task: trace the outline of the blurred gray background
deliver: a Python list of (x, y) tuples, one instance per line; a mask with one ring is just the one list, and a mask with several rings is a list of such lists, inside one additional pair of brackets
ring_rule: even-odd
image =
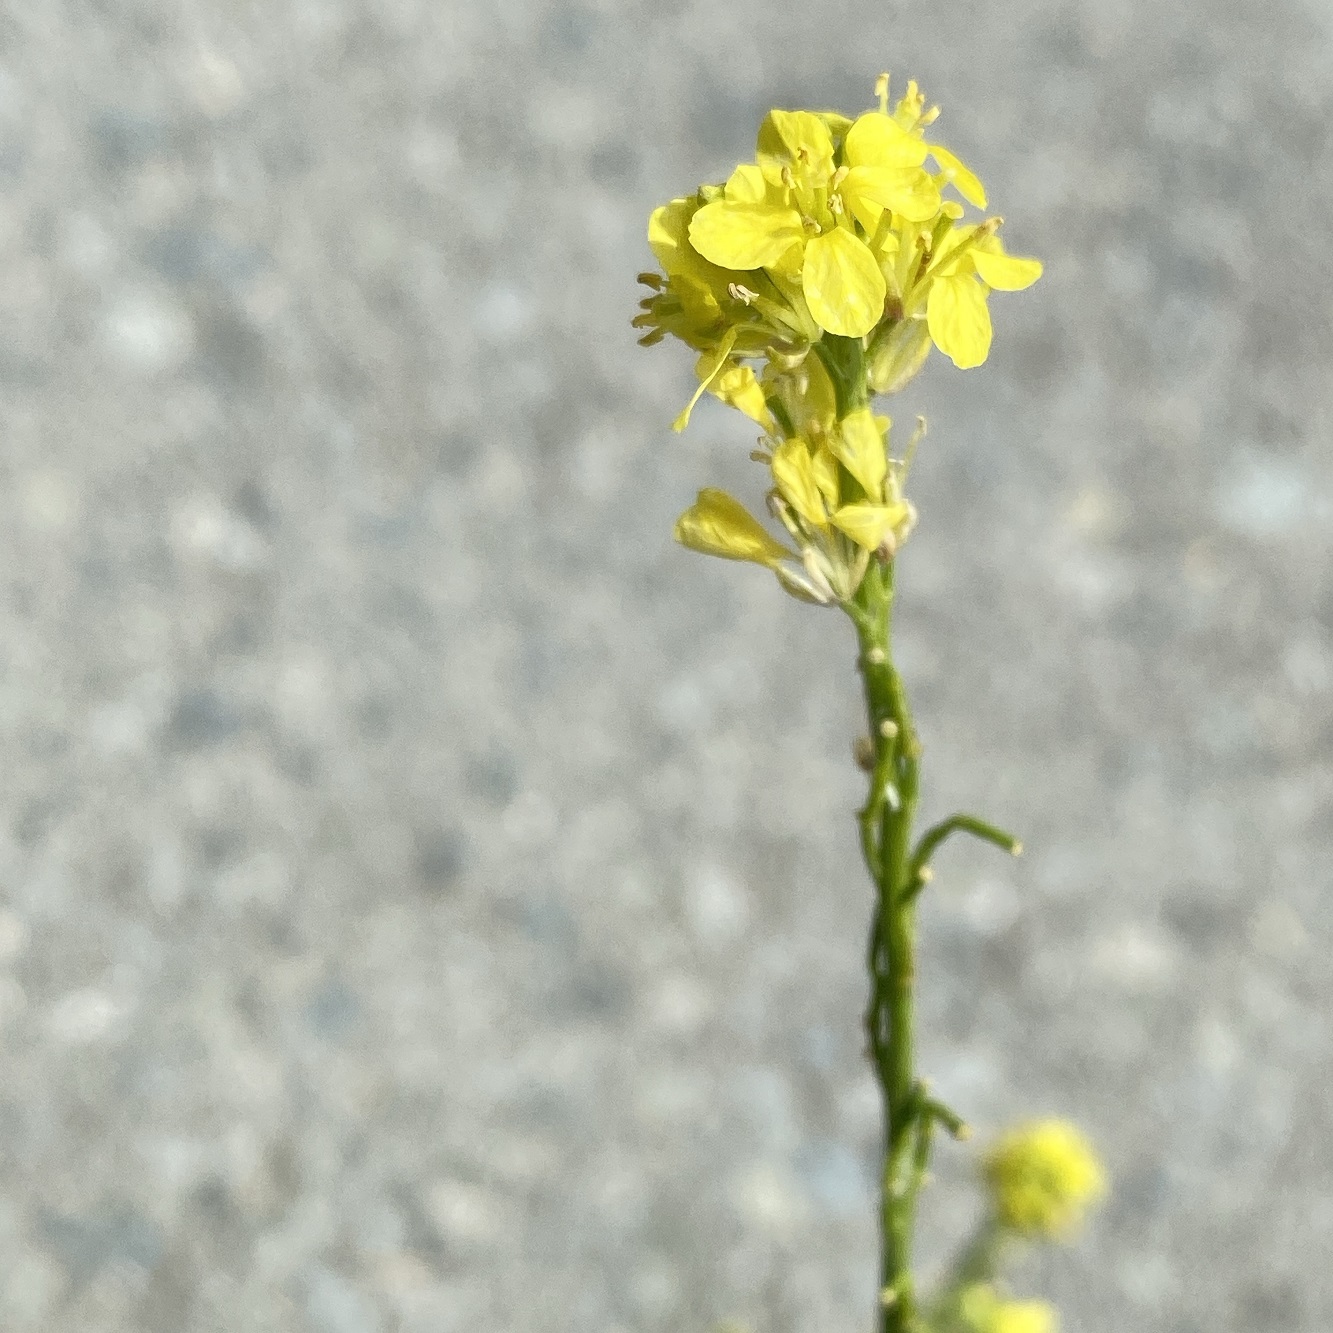
[[(923, 521), (901, 561), (900, 649), (926, 744), (926, 815), (975, 807), (1025, 837), (1022, 861), (960, 844), (943, 853), (923, 914), (922, 1066), (985, 1136), (1014, 1117), (1058, 1111), (1082, 1122), (1108, 1157), (1116, 1191), (1079, 1246), (1028, 1262), (1015, 1286), (1060, 1301), (1069, 1333), (1325, 1333), (1333, 1324), (1329, 1006), (1333, 584), (1330, 580), (1333, 14), (1322, 0), (957, 4), (402, 0), (14, 0), (0, 16), (0, 350), (4, 526), (0, 908), (0, 1329), (130, 1333), (677, 1333), (736, 1316), (760, 1333), (869, 1328), (878, 1104), (859, 1047), (868, 892), (855, 847), (857, 683), (847, 622), (788, 600), (766, 574), (674, 548), (669, 525), (705, 483), (759, 498), (748, 424), (707, 402), (683, 439), (668, 428), (694, 383), (684, 348), (636, 349), (630, 328), (650, 206), (730, 172), (770, 105), (865, 108), (878, 70), (916, 76), (944, 109), (937, 135), (981, 172), (1015, 250), (1047, 261), (1032, 292), (993, 298), (998, 337), (986, 367), (961, 374), (938, 358), (892, 409), (932, 420), (913, 481)], [(975, 1210), (971, 1148), (943, 1147), (921, 1239), (923, 1267), (937, 1268)]]

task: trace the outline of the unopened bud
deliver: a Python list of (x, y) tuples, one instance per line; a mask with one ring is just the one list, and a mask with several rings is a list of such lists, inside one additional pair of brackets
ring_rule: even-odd
[(853, 757), (858, 767), (867, 772), (872, 771), (874, 766), (875, 748), (870, 736), (862, 735), (856, 738), (853, 744)]
[(867, 377), (870, 387), (877, 393), (890, 394), (898, 392), (912, 379), (925, 363), (932, 346), (927, 321), (920, 317), (890, 323), (873, 341), (868, 358)]

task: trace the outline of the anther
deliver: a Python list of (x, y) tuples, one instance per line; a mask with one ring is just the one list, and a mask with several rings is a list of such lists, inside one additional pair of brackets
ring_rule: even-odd
[(875, 666), (879, 666), (884, 665), (887, 661), (887, 655), (884, 649), (876, 645), (871, 647), (866, 654), (866, 659), (869, 664)]
[(740, 301), (747, 306), (757, 299), (757, 294), (740, 284), (732, 282), (728, 287), (728, 293), (734, 299)]
[(879, 100), (881, 114), (888, 114), (888, 97), (890, 76), (888, 72), (882, 72), (877, 79), (874, 88), (875, 95)]
[(879, 724), (878, 728), (880, 735), (886, 739), (892, 739), (898, 735), (899, 729), (897, 724), (892, 718), (885, 718)]

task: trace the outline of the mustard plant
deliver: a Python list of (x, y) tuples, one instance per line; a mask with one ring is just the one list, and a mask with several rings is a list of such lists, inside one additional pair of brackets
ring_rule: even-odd
[(869, 998), (864, 1020), (867, 1055), (882, 1093), (885, 1130), (880, 1172), (878, 1333), (1053, 1333), (1055, 1313), (1042, 1302), (1009, 1300), (1000, 1286), (999, 1267), (1014, 1243), (1067, 1236), (1103, 1186), (1100, 1166), (1077, 1130), (1058, 1121), (1019, 1128), (1000, 1140), (984, 1161), (990, 1208), (932, 1298), (916, 1289), (912, 1249), (916, 1215), (937, 1131), (967, 1137), (963, 1117), (935, 1096), (916, 1068), (914, 1036), (918, 897), (932, 880), (934, 855), (953, 834), (966, 833), (1017, 856), (1019, 840), (984, 818), (963, 812), (916, 832), (922, 748), (893, 655), (891, 630), (897, 559), (918, 518), (906, 489), (924, 418), (895, 453), (891, 421), (874, 400), (903, 390), (936, 348), (961, 370), (982, 365), (993, 340), (989, 296), (1027, 288), (1042, 275), (1041, 261), (1008, 253), (981, 181), (955, 154), (926, 135), (938, 115), (913, 80), (891, 110), (887, 74), (876, 84), (877, 106), (853, 118), (832, 112), (774, 110), (762, 121), (754, 160), (738, 165), (724, 184), (707, 184), (652, 211), (647, 238), (661, 269), (639, 275), (647, 291), (634, 322), (647, 346), (672, 335), (696, 352), (697, 390), (673, 425), (683, 431), (699, 398), (707, 392), (749, 417), (761, 432), (751, 457), (766, 469), (766, 503), (778, 536), (731, 494), (706, 487), (675, 523), (676, 540), (697, 552), (767, 566), (792, 597), (846, 613), (856, 634), (868, 729), (854, 749), (869, 786), (858, 820), (861, 850), (874, 888), (867, 951)]

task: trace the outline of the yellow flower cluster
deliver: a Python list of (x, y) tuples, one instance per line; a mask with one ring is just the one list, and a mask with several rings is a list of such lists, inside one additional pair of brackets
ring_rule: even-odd
[(894, 460), (888, 448), (889, 419), (869, 411), (867, 394), (896, 392), (922, 367), (933, 344), (964, 369), (984, 362), (992, 339), (987, 297), (991, 289), (1018, 290), (1041, 275), (1040, 261), (1007, 255), (998, 235), (1001, 218), (964, 223), (965, 204), (944, 194), (949, 188), (978, 209), (987, 205), (982, 183), (955, 155), (923, 135), (936, 116), (913, 81), (890, 113), (886, 74), (878, 83), (879, 107), (852, 120), (837, 113), (773, 110), (762, 123), (754, 162), (739, 164), (725, 184), (707, 185), (652, 212), (647, 237), (663, 271), (639, 275), (649, 291), (634, 322), (647, 346), (670, 334), (697, 350), (699, 388), (674, 425), (680, 431), (705, 390), (744, 413), (766, 432), (755, 457), (773, 470), (769, 506), (792, 538), (796, 552), (777, 541), (729, 495), (707, 489), (677, 524), (676, 537), (694, 550), (769, 565), (790, 592), (812, 601), (845, 601), (853, 595), (873, 553), (890, 559), (911, 528), (915, 514), (902, 492), (907, 462)]
[(1040, 261), (1007, 255), (997, 233), (1001, 218), (963, 224), (964, 206), (942, 192), (951, 185), (966, 202), (984, 210), (987, 200), (981, 181), (953, 153), (923, 137), (939, 108), (927, 109), (915, 81), (890, 115), (886, 76), (880, 76), (880, 109), (851, 120), (836, 113), (773, 110), (760, 129), (755, 162), (738, 165), (725, 185), (707, 185), (652, 212), (648, 239), (666, 277), (643, 275), (653, 291), (635, 324), (649, 330), (642, 341), (653, 343), (669, 332), (700, 350), (716, 348), (733, 328), (737, 356), (773, 350), (795, 352), (826, 334), (865, 338), (883, 325), (926, 321), (930, 339), (962, 369), (984, 362), (992, 336), (986, 300), (989, 289), (1020, 290), (1041, 276)]
[(1002, 1136), (987, 1155), (984, 1170), (1000, 1223), (1014, 1232), (1033, 1238), (1064, 1238), (1080, 1223), (1087, 1208), (1105, 1194), (1105, 1172), (1090, 1145), (1074, 1126), (1057, 1119), (1020, 1126)]
[(967, 1328), (975, 1333), (1056, 1333), (1058, 1318), (1055, 1309), (1043, 1301), (1013, 1301), (1002, 1299), (991, 1285), (978, 1284), (969, 1288), (963, 1293), (960, 1305), (960, 1313)]

